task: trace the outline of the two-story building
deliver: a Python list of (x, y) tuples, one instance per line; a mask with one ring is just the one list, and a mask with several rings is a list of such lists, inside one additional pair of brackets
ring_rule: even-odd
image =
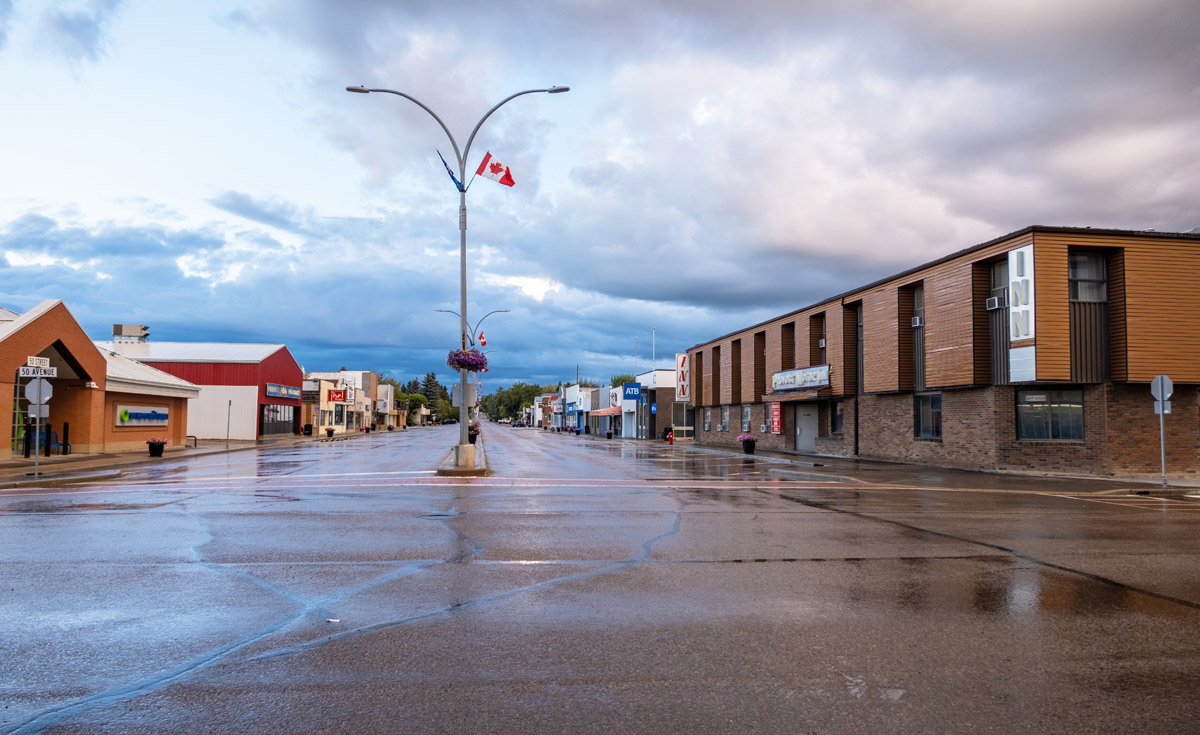
[(763, 449), (893, 460), (978, 469), (1150, 477), (1160, 472), (1159, 419), (1150, 387), (1156, 376), (1167, 375), (1175, 385), (1164, 420), (1167, 473), (1194, 476), (1200, 469), (1200, 309), (1191, 274), (1200, 274), (1200, 234), (1032, 226), (691, 348), (687, 353), (698, 443), (734, 445), (739, 432), (755, 432)]

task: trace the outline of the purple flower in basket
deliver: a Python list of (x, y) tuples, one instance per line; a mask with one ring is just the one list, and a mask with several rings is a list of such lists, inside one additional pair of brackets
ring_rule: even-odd
[(486, 368), (488, 364), (486, 356), (477, 350), (473, 349), (464, 350), (460, 349), (456, 349), (449, 352), (446, 362), (447, 366), (456, 370), (480, 371)]

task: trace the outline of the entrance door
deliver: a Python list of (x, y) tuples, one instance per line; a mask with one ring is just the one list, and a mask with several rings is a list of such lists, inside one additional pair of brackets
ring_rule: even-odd
[(796, 405), (795, 410), (794, 422), (795, 430), (795, 451), (803, 453), (815, 453), (815, 442), (818, 432), (818, 415), (816, 406), (806, 405)]

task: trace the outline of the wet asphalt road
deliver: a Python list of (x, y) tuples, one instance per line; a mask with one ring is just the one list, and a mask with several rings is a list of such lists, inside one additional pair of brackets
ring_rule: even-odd
[(484, 428), (490, 479), (440, 479), (431, 472), (457, 437), (455, 426), (173, 461), (131, 470), (122, 480), (79, 488), (0, 490), (0, 732), (99, 733), (667, 733), (825, 733), (1200, 732), (1200, 502), (1041, 490), (1001, 493), (794, 480), (777, 462), (656, 444), (590, 441), (526, 429)]

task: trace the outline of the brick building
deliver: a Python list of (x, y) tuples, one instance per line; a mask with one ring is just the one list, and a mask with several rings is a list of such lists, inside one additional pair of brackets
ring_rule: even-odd
[(1148, 385), (1157, 375), (1167, 374), (1175, 383), (1170, 414), (1164, 417), (1168, 475), (1195, 476), (1200, 469), (1200, 299), (1195, 298), (1192, 273), (1200, 275), (1200, 233), (1168, 233), (1033, 226), (688, 349), (698, 443), (734, 446), (740, 431), (757, 433), (761, 449), (892, 460), (975, 469), (1125, 476), (1155, 476), (1160, 472), (1159, 423)]

